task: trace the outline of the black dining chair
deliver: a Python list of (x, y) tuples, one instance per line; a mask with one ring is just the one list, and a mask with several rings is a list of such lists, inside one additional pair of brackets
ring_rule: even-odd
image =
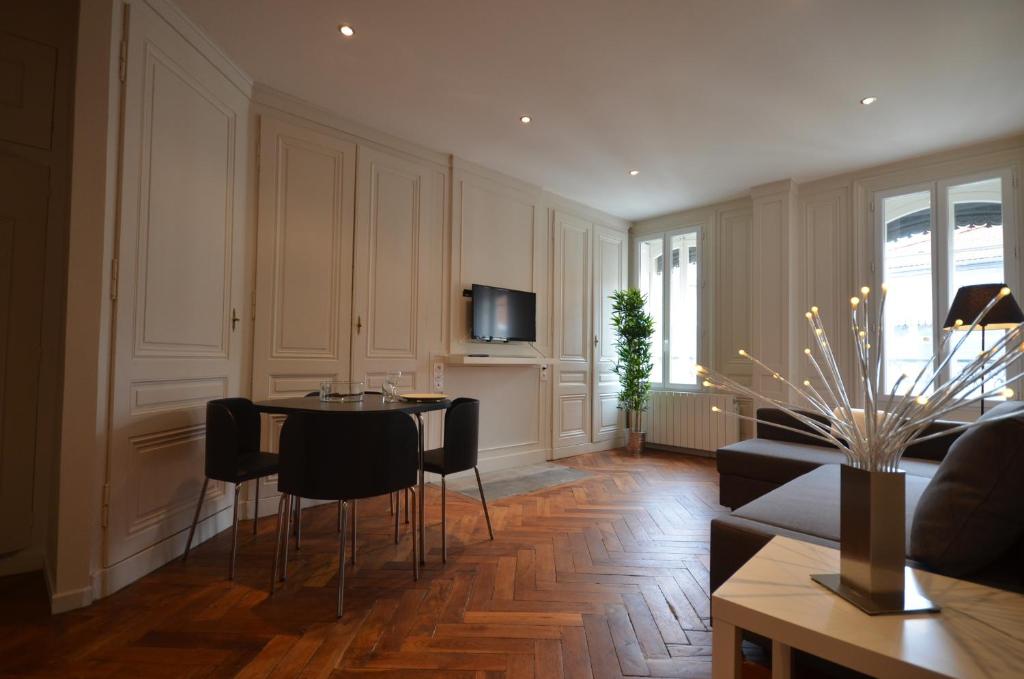
[(446, 563), (447, 559), (446, 538), (446, 475), (474, 469), (490, 539), (494, 537), (481, 479), (478, 469), (479, 400), (469, 398), (456, 398), (446, 412), (444, 423), (444, 447), (425, 451), (423, 466), (425, 471), (441, 475), (442, 533), (442, 561)]
[(260, 415), (251, 401), (244, 398), (226, 398), (208, 401), (206, 411), (205, 452), (205, 477), (186, 544), (183, 561), (187, 560), (204, 499), (210, 479), (234, 484), (234, 505), (232, 523), (232, 545), (228, 579), (234, 578), (237, 543), (237, 534), (239, 495), (242, 482), (255, 480), (255, 495), (253, 531), (254, 536), (258, 530), (259, 479), (278, 472), (278, 455), (260, 451)]
[[(280, 439), (280, 466), (278, 486), (280, 492), (278, 537), (273, 566), (271, 589), (273, 595), (281, 563), (281, 581), (287, 578), (288, 550), (288, 533), (292, 504), (287, 498), (294, 497), (341, 502), (342, 518), (339, 540), (339, 575), (337, 615), (342, 616), (345, 573), (346, 515), (350, 501), (388, 494), (408, 488), (414, 493), (418, 475), (418, 432), (412, 419), (400, 412), (357, 413), (333, 413), (329, 416), (310, 414), (290, 415), (283, 426)], [(415, 540), (412, 539), (413, 579), (419, 579)], [(413, 518), (411, 535), (415, 536), (415, 518)], [(395, 522), (397, 532), (398, 516), (396, 511)]]

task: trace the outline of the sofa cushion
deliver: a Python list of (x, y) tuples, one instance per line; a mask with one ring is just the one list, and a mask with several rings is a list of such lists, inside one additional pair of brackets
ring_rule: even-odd
[[(769, 525), (775, 528), (801, 533), (822, 540), (838, 542), (840, 538), (840, 465), (829, 464), (819, 467), (743, 506), (733, 512), (732, 516)], [(905, 520), (908, 543), (915, 509), (930, 480), (929, 477), (907, 474)]]
[[(756, 412), (756, 417), (758, 421), (756, 428), (757, 437), (763, 439), (770, 439), (778, 441), (826, 447), (835, 447), (808, 434), (813, 434), (813, 429), (793, 416), (778, 408), (759, 408)], [(823, 416), (809, 411), (801, 410), (795, 410), (799, 413), (822, 424), (825, 428), (829, 429), (829, 420)], [(772, 426), (768, 423), (775, 423), (781, 425), (789, 429)], [(807, 434), (802, 434), (792, 430), (794, 429), (806, 431)]]
[[(911, 555), (938, 571), (953, 576), (970, 574), (990, 564), (1020, 541), (1024, 533), (1024, 403), (1008, 402), (999, 405), (981, 418), (954, 442), (918, 506), (911, 533)], [(1011, 413), (1020, 415), (999, 421), (993, 419)]]
[[(738, 476), (782, 485), (823, 465), (844, 463), (845, 457), (838, 449), (757, 438), (744, 440), (717, 450), (717, 468), (720, 474)], [(900, 467), (909, 475), (931, 477), (939, 466), (937, 462), (904, 458)]]

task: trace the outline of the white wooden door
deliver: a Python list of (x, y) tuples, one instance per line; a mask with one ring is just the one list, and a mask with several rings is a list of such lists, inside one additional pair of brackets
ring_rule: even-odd
[(596, 225), (593, 234), (594, 251), (593, 262), (593, 359), (592, 363), (593, 405), (592, 442), (613, 440), (622, 433), (625, 423), (624, 413), (618, 409), (619, 380), (614, 371), (616, 360), (616, 335), (611, 323), (612, 303), (611, 294), (627, 286), (628, 246), (627, 234)]
[(259, 204), (253, 386), (253, 399), (300, 396), (317, 389), (323, 379), (349, 379), (351, 319), (353, 215), (356, 147), (351, 142), (262, 115), (260, 123)]
[(387, 371), (401, 370), (403, 387), (425, 390), (430, 388), (429, 359), (430, 346), (441, 346), (444, 293), (442, 282), (445, 169), (429, 163), (414, 161), (361, 145), (359, 149), (357, 180), (353, 310), (355, 320), (352, 353), (352, 374), (354, 379), (366, 379), (373, 388), (380, 388)]
[[(248, 360), (232, 311), (241, 317), (246, 306), (243, 253), (246, 230), (246, 178), (248, 161), (248, 100), (221, 72), (142, 2), (131, 4), (124, 105), (120, 218), (117, 254), (113, 374), (104, 561), (107, 566), (147, 550), (158, 549), (158, 564), (181, 550), (204, 476), (204, 425), (206, 400), (240, 393), (243, 362)], [(231, 498), (223, 484), (211, 482), (204, 512), (206, 516), (230, 507)]]
[[(259, 206), (257, 237), (257, 271), (253, 379), (253, 400), (300, 396), (318, 389), (322, 379), (347, 380), (350, 376), (352, 319), (352, 261), (356, 147), (351, 141), (321, 133), (265, 115), (260, 119)], [(263, 418), (262, 449), (276, 453), (284, 416)], [(276, 476), (260, 480), (261, 515), (276, 512)]]
[(555, 212), (554, 219), (555, 248), (556, 314), (555, 356), (557, 361), (554, 379), (554, 456), (560, 457), (559, 449), (590, 443), (592, 418), (591, 389), (592, 377), (591, 360), (593, 348), (592, 317), (592, 268), (591, 264), (593, 225), (566, 213)]

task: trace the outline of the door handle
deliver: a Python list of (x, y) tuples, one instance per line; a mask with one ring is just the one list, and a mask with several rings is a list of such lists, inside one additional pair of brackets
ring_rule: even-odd
[(234, 332), (240, 319), (238, 316), (235, 308), (232, 308), (231, 328)]
[(596, 348), (599, 344), (599, 337), (600, 336), (596, 335), (594, 337), (594, 345)]
[(357, 316), (357, 322), (356, 326), (357, 330), (357, 334), (360, 334), (361, 332), (362, 325), (361, 320), (361, 316)]

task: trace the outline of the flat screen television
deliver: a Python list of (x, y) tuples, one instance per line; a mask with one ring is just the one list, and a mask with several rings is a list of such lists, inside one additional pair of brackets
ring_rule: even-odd
[(473, 284), (472, 289), (472, 339), (485, 342), (536, 341), (536, 293)]

